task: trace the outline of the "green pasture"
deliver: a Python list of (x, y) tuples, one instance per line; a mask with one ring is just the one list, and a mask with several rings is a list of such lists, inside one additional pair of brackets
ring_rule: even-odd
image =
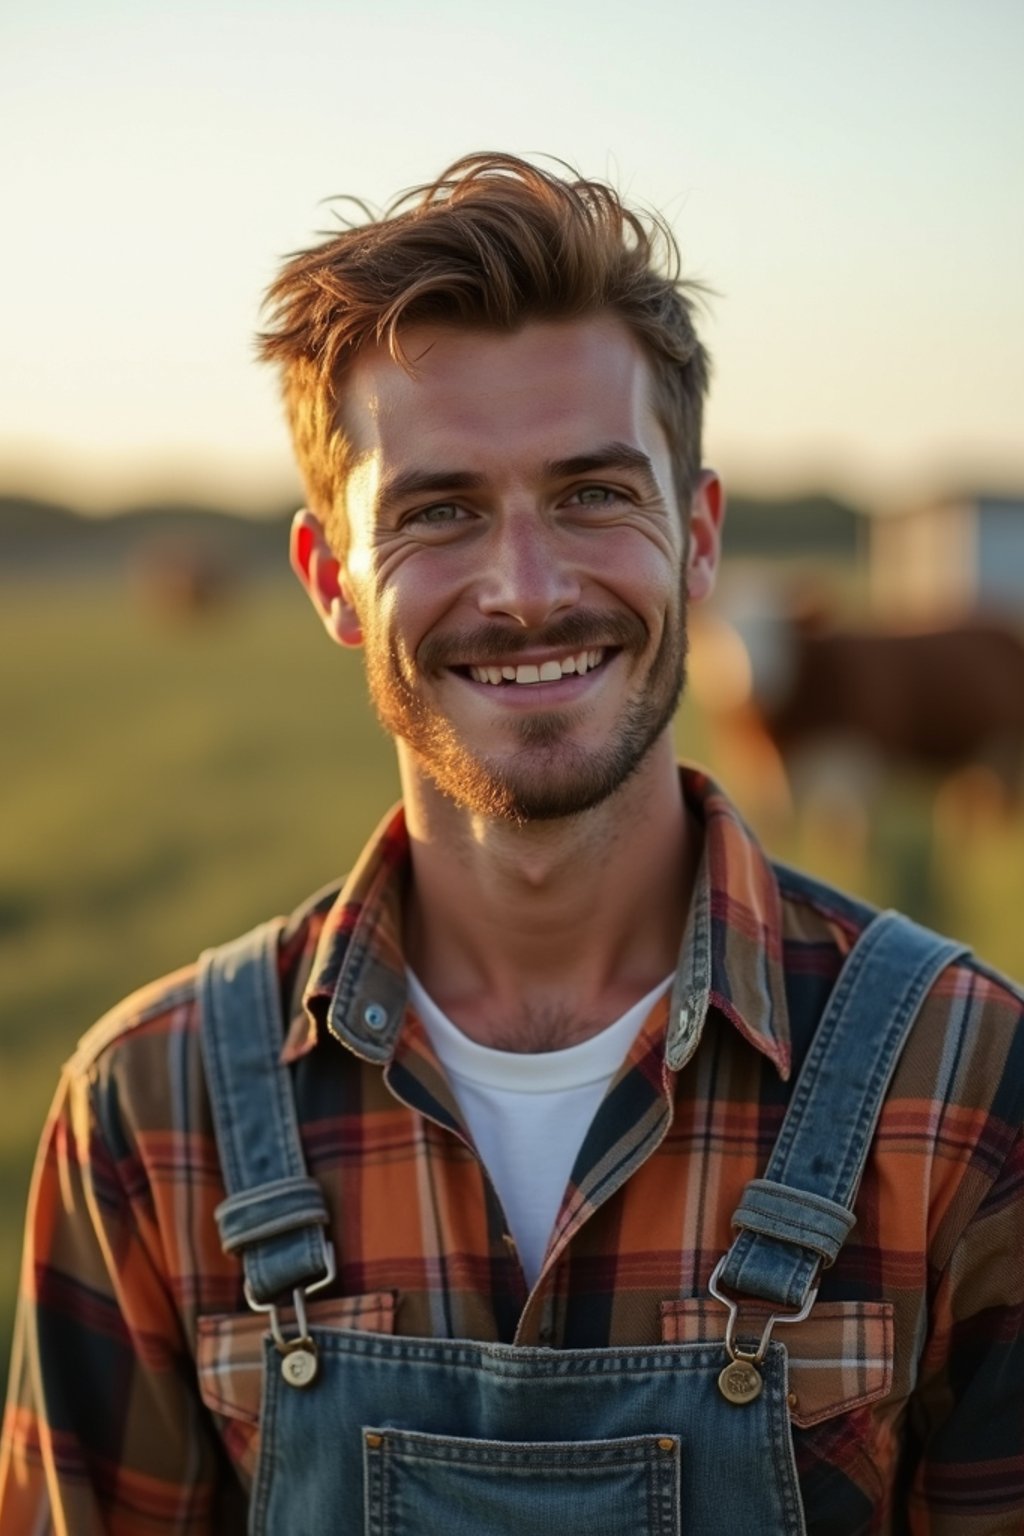
[[(359, 659), (327, 644), (298, 589), (285, 581), (254, 583), (210, 615), (156, 619), (127, 583), (108, 575), (93, 581), (32, 579), (0, 586), (0, 718), (3, 722), (0, 755), (0, 1081), (0, 1368), (6, 1359), (23, 1209), (34, 1144), (63, 1059), (89, 1024), (121, 995), (268, 915), (285, 910), (345, 868), (398, 791), (391, 753), (366, 704)], [(899, 901), (965, 934), (987, 958), (1009, 970), (1021, 970), (1020, 915), (1024, 906), (1024, 822), (982, 825), (938, 858), (930, 843), (931, 809), (922, 785), (895, 784), (869, 819), (868, 863), (814, 824), (799, 821), (770, 833), (777, 850), (882, 902)], [(699, 759), (713, 753), (704, 722), (685, 707), (679, 723), (680, 750)]]

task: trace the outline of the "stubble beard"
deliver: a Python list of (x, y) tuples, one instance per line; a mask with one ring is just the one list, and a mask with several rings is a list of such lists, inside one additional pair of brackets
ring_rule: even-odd
[[(599, 751), (586, 750), (570, 740), (575, 709), (526, 715), (509, 725), (518, 735), (519, 749), (498, 759), (469, 749), (446, 717), (429, 707), (406, 675), (416, 675), (414, 662), (399, 663), (386, 637), (366, 637), (367, 676), (371, 698), (385, 732), (403, 741), (440, 792), (471, 813), (517, 825), (576, 816), (604, 802), (632, 777), (670, 724), (684, 690), (687, 641), (684, 604), (668, 615), (662, 637), (645, 679), (626, 707), (612, 739)], [(579, 649), (608, 644), (608, 639), (585, 633), (586, 619), (580, 627), (568, 622), (554, 628), (545, 642), (553, 648), (579, 640)], [(643, 626), (635, 619), (620, 630), (621, 648), (628, 654), (642, 649)], [(490, 654), (512, 651), (507, 632), (495, 633)], [(440, 641), (433, 653), (435, 671), (453, 645)]]

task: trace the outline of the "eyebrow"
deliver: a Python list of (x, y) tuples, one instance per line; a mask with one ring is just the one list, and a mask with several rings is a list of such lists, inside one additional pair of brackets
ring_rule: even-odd
[[(658, 486), (652, 463), (648, 455), (626, 443), (613, 441), (586, 453), (544, 462), (543, 469), (545, 478), (555, 480), (578, 478), (583, 475), (619, 470), (641, 475), (650, 494), (658, 494)], [(431, 471), (412, 469), (395, 473), (383, 480), (377, 495), (378, 511), (386, 511), (411, 497), (479, 490), (487, 485), (487, 477), (479, 472), (456, 470)]]
[(547, 476), (554, 479), (571, 478), (611, 470), (625, 471), (639, 474), (646, 481), (648, 490), (657, 492), (657, 482), (652, 463), (648, 455), (626, 443), (612, 441), (588, 453), (548, 462), (545, 466)]
[(486, 484), (486, 477), (481, 473), (465, 471), (425, 471), (413, 469), (396, 473), (387, 477), (380, 486), (377, 497), (378, 509), (384, 511), (411, 497), (439, 493), (478, 490)]

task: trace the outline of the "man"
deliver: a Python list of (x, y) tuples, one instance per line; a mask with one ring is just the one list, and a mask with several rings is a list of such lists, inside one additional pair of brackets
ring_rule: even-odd
[(701, 462), (700, 423), (708, 369), (670, 241), (597, 184), (563, 180), (508, 156), (472, 156), (378, 221), (293, 257), (274, 286), (263, 354), (277, 364), (310, 507), (294, 523), (291, 562), (332, 640), (364, 649), (371, 697), (398, 750), (404, 802), (371, 840), (355, 873), (287, 920), (138, 994), (89, 1035), (66, 1071), (38, 1167), (6, 1445), (3, 1531), (130, 1532), (419, 1532), (822, 1532), (1009, 1533), (1024, 1516), (1022, 1298), (1024, 1027), (1019, 993), (954, 947), (769, 863), (716, 785), (674, 762), (669, 726), (683, 685), (687, 606), (710, 592), (719, 555), (723, 491)]

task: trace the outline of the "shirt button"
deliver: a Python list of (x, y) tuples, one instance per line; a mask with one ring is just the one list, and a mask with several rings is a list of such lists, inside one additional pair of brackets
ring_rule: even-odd
[(375, 1032), (383, 1031), (388, 1021), (388, 1013), (378, 1002), (371, 1002), (364, 1008), (363, 1017), (366, 1026)]

